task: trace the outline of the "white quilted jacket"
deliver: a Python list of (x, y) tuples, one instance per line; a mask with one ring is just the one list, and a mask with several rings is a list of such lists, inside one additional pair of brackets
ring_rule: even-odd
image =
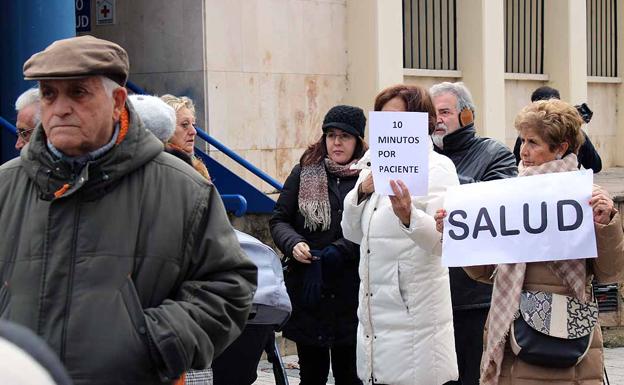
[(447, 187), (459, 184), (454, 165), (450, 160), (430, 149), (429, 163), (429, 195), (425, 197), (412, 197), (412, 211), (409, 229), (405, 227), (393, 212), (389, 198), (374, 194), (367, 200), (357, 205), (357, 186), (371, 171), (363, 170), (355, 187), (345, 198), (343, 218), (341, 223), (345, 238), (362, 245), (359, 270), (361, 281), (359, 293), (357, 356), (358, 374), (365, 384), (373, 382), (392, 385), (438, 385), (458, 378), (454, 341), (448, 269), (441, 266), (441, 236), (435, 229), (434, 212), (442, 206)]

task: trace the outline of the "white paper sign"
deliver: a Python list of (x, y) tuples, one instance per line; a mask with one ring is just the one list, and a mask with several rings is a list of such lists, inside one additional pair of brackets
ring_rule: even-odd
[(592, 210), (589, 201), (591, 197), (593, 174), (591, 170), (556, 173), (462, 185), (448, 189), (444, 204), (447, 214), (444, 225), (442, 264), (446, 266), (463, 266), (575, 259), (597, 257), (597, 252)]
[(370, 123), (370, 143), (371, 165), (375, 190), (381, 195), (394, 195), (390, 186), (390, 180), (402, 180), (406, 185), (412, 196), (423, 196), (428, 194), (428, 161), (429, 151), (428, 114), (420, 112), (387, 112), (371, 111), (369, 115)]

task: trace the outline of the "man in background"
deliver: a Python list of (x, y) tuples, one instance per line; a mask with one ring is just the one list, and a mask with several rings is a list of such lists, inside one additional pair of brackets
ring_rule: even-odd
[[(602, 165), (600, 156), (593, 145), (589, 137), (584, 130), (581, 130), (584, 136), (585, 140), (581, 146), (577, 155), (579, 164), (579, 169), (581, 165), (586, 169), (592, 169), (595, 175), (601, 171)], [(536, 89), (531, 96), (531, 102), (535, 102), (541, 100), (547, 100), (552, 98), (556, 99), (560, 99), (560, 94), (558, 90), (547, 86), (543, 86)], [(585, 103), (575, 106), (585, 123), (589, 123), (593, 114), (587, 105)], [(521, 141), (519, 136), (514, 144), (514, 155), (516, 159), (516, 164), (520, 163), (520, 153)]]
[[(517, 176), (517, 169), (513, 155), (505, 145), (496, 140), (477, 136), (474, 124), (475, 107), (470, 93), (463, 83), (454, 83), (444, 82), (431, 87), (430, 92), (436, 112), (436, 127), (432, 137), (435, 151), (450, 158), (454, 163), (461, 184), (480, 182), (513, 177)], [(455, 341), (459, 373), (459, 380), (451, 383), (466, 385), (478, 385), (480, 374), (480, 363), (483, 350), (483, 332), (491, 301), (492, 286), (472, 280), (461, 268), (449, 268), (453, 314)]]
[(17, 113), (16, 125), (18, 136), (17, 140), (15, 144), (15, 147), (19, 152), (29, 141), (33, 131), (40, 121), (40, 108), (39, 103), (40, 101), (39, 88), (35, 87), (27, 90), (18, 97), (16, 101), (15, 106)]

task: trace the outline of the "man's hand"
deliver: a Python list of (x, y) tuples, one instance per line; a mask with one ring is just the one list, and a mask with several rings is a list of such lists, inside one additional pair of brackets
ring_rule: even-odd
[(395, 196), (389, 196), (392, 206), (394, 212), (401, 221), (405, 227), (410, 227), (411, 209), (411, 205), (412, 203), (410, 194), (408, 189), (406, 185), (400, 180), (395, 181), (391, 179), (390, 185)]
[(304, 242), (298, 242), (293, 248), (293, 257), (299, 262), (307, 264), (311, 263), (311, 262), (313, 258), (310, 252), (310, 249), (308, 244)]

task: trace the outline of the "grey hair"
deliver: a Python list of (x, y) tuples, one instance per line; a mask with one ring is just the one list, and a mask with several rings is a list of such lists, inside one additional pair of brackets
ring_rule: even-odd
[(99, 75), (101, 76), (97, 76), (99, 77), (101, 81), (103, 87), (107, 95), (111, 98), (113, 97), (113, 92), (118, 88), (122, 88), (122, 86), (108, 77)]
[(38, 87), (34, 87), (27, 90), (20, 95), (17, 99), (15, 103), (15, 108), (18, 113), (23, 109), (31, 105), (36, 105), (35, 113), (33, 118), (35, 126), (39, 124), (41, 120), (40, 99), (40, 93)]
[(40, 102), (40, 95), (38, 87), (33, 87), (22, 93), (17, 99), (15, 103), (15, 108), (18, 112), (24, 108), (32, 104)]
[(449, 93), (455, 95), (457, 99), (457, 112), (461, 111), (465, 108), (470, 109), (474, 114), (475, 110), (475, 106), (473, 102), (472, 97), (470, 92), (463, 82), (457, 82), (453, 83), (449, 82), (442, 82), (432, 86), (429, 91), (432, 98), (436, 97), (442, 94)]

